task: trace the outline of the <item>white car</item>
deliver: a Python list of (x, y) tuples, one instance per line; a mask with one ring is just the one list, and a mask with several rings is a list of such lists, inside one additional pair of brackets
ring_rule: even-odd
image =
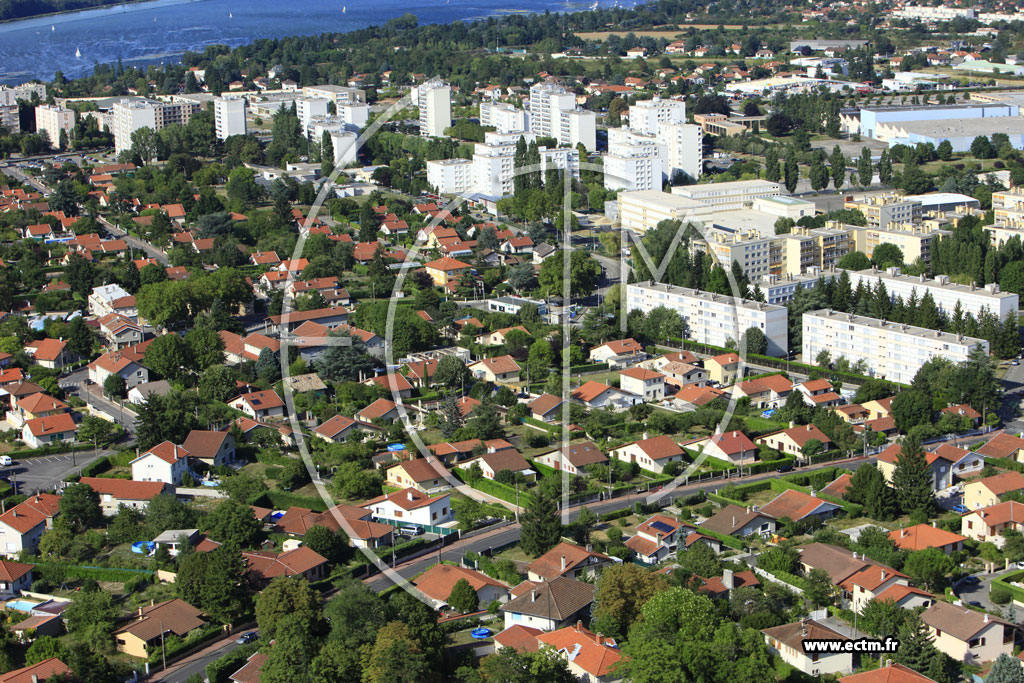
[(9, 466), (13, 464), (13, 461), (11, 457), (7, 455), (2, 455), (0, 458), (0, 466)]

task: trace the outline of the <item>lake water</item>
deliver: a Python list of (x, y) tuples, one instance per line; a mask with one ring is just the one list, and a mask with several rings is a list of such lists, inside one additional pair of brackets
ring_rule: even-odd
[(185, 51), (201, 51), (210, 44), (242, 45), (256, 39), (350, 31), (381, 23), (411, 11), (423, 23), (444, 23), (460, 20), (471, 20), (513, 12), (574, 11), (587, 6), (581, 1), (507, 0), (430, 0), (414, 4), (404, 0), (300, 0), (294, 3), (277, 0), (157, 0), (148, 3), (98, 9), (0, 24), (0, 83), (16, 83), (35, 78), (51, 80), (58, 69), (68, 78), (90, 75), (95, 63), (111, 63), (121, 59), (125, 65), (141, 66), (177, 61)]

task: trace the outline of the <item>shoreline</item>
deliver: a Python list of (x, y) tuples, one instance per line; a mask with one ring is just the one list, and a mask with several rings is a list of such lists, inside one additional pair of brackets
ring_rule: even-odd
[(8, 19), (0, 21), (0, 34), (38, 28), (49, 25), (65, 24), (84, 19), (89, 19), (105, 15), (129, 13), (159, 7), (201, 2), (203, 0), (120, 0), (118, 2), (96, 7), (71, 10), (64, 10), (22, 18)]

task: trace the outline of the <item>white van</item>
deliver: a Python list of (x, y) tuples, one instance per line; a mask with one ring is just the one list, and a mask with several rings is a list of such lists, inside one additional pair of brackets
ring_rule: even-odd
[(9, 466), (13, 464), (13, 461), (11, 457), (7, 455), (2, 455), (0, 458), (0, 466)]

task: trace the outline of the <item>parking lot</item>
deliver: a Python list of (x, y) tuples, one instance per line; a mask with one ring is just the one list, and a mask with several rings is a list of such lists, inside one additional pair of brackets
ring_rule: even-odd
[(17, 460), (10, 466), (0, 468), (0, 476), (15, 486), (18, 493), (30, 494), (58, 487), (64, 478), (77, 471), (104, 453), (101, 449), (99, 452), (89, 449), (73, 453), (39, 456)]

